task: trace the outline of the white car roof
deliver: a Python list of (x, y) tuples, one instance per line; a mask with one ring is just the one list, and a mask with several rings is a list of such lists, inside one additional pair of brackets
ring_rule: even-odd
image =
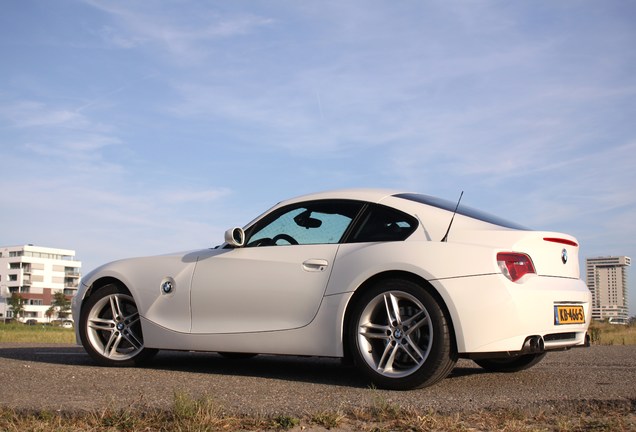
[(351, 189), (338, 189), (304, 195), (283, 201), (279, 205), (284, 205), (302, 201), (326, 199), (345, 199), (358, 200), (377, 203), (389, 196), (406, 192), (401, 190), (365, 188), (353, 188)]

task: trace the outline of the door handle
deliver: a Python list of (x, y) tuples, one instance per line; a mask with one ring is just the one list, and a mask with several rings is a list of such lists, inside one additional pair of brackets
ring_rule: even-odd
[(324, 271), (328, 265), (328, 261), (323, 259), (309, 259), (305, 261), (304, 261), (302, 265), (303, 265), (303, 269), (307, 271)]

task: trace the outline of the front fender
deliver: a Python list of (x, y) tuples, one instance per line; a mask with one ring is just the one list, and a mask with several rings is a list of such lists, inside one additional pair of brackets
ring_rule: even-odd
[[(76, 322), (89, 289), (100, 284), (104, 280), (115, 280), (125, 286), (134, 298), (140, 315), (162, 327), (179, 332), (188, 333), (191, 329), (190, 286), (199, 253), (193, 253), (129, 259), (112, 262), (103, 266), (88, 274), (82, 281), (82, 285), (74, 301), (73, 312)], [(172, 283), (172, 289), (169, 293), (161, 290), (163, 283), (168, 280)]]

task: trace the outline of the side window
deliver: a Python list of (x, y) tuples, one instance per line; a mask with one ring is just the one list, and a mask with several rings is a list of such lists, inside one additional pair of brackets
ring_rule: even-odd
[(392, 241), (400, 241), (405, 240), (408, 236), (414, 232), (417, 227), (417, 220), (411, 216), (391, 208), (380, 205), (371, 206), (363, 219), (359, 228), (354, 233), (350, 242), (369, 242)]
[(319, 244), (338, 244), (363, 204), (352, 201), (318, 201), (286, 207), (258, 222), (248, 230), (246, 247), (269, 246)]

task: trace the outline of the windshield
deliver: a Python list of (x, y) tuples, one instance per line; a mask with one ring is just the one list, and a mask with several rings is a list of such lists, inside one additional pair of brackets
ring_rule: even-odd
[[(508, 228), (519, 230), (528, 230), (528, 228), (512, 222), (470, 207), (464, 206), (460, 204), (457, 210), (457, 214), (465, 216), (492, 224)], [(394, 197), (402, 198), (453, 212), (457, 204), (443, 199), (421, 194), (404, 193), (406, 194), (398, 194)]]

